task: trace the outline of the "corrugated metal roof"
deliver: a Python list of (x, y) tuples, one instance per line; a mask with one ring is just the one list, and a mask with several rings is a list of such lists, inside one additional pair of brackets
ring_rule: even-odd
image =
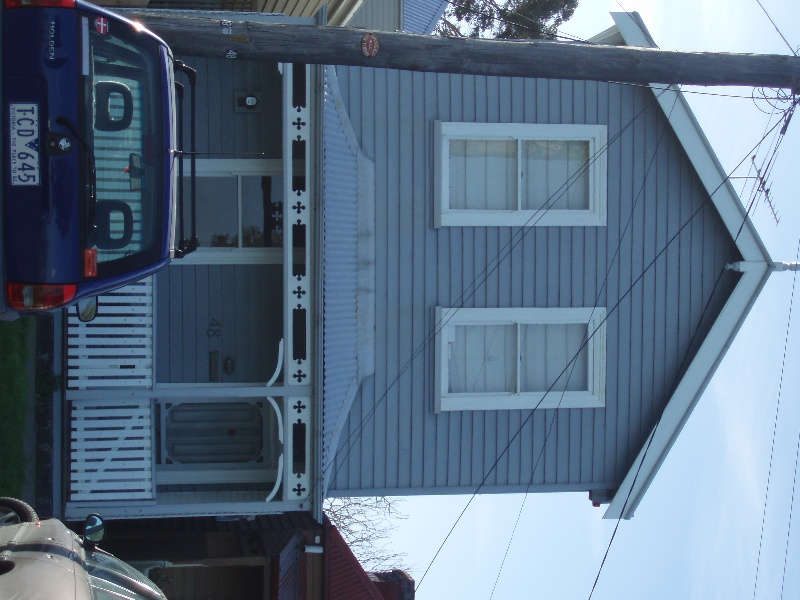
[(323, 113), (323, 143), (324, 167), (322, 179), (323, 230), (323, 414), (322, 467), (324, 490), (328, 487), (339, 437), (361, 379), (374, 371), (371, 346), (374, 333), (374, 220), (371, 216), (374, 205), (374, 167), (358, 147), (340, 97), (335, 69), (328, 66), (325, 71), (325, 99)]

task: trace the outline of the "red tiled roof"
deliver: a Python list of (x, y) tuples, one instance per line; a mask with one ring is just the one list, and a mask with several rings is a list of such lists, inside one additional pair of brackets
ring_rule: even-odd
[(327, 526), (326, 531), (328, 538), (326, 569), (326, 576), (329, 600), (385, 600), (352, 552), (336, 528), (332, 526)]

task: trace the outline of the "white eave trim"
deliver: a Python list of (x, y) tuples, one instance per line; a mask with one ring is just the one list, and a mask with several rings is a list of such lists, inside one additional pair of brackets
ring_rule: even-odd
[[(744, 273), (670, 399), (661, 418), (645, 442), (603, 517), (630, 519), (736, 334), (771, 272), (772, 260), (740, 201), (683, 95), (676, 86), (669, 86), (669, 91), (659, 94), (662, 85), (652, 85), (654, 93), (727, 228), (745, 261), (752, 261), (764, 266)], [(638, 13), (611, 13), (621, 36), (629, 46), (656, 47)]]
[(765, 262), (762, 269), (744, 273), (670, 399), (662, 415), (634, 461), (604, 515), (608, 519), (631, 518), (639, 503), (676, 439), (739, 329), (751, 307), (767, 280), (772, 269)]
[[(712, 195), (712, 200), (732, 236), (738, 236), (737, 245), (745, 261), (771, 262), (768, 253), (751, 221), (747, 219), (743, 228), (746, 212), (726, 174), (682, 93), (677, 86), (665, 86), (661, 84), (650, 84), (657, 99), (708, 193)], [(627, 46), (656, 47), (638, 13), (610, 13)], [(659, 92), (667, 87), (666, 93)]]

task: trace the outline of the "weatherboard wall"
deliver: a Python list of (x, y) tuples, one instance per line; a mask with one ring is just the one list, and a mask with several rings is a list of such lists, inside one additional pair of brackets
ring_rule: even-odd
[[(198, 72), (196, 95), (197, 108), (196, 139), (199, 158), (258, 158), (277, 159), (281, 157), (281, 101), (282, 79), (276, 63), (243, 60), (217, 59), (190, 56), (180, 58)], [(189, 149), (190, 139), (189, 86), (186, 76), (176, 72), (176, 80), (186, 85), (185, 95), (184, 130), (185, 147)], [(237, 108), (237, 100), (244, 95), (256, 96), (258, 103), (254, 109)], [(188, 175), (188, 160), (186, 167)]]
[(278, 345), (282, 335), (282, 265), (232, 265), (174, 265), (156, 274), (156, 344), (161, 351), (156, 354), (156, 380), (160, 383), (214, 383), (225, 384), (267, 382), (278, 363)]
[[(739, 256), (730, 253), (732, 241), (649, 89), (592, 82), (555, 81), (431, 74), (339, 67), (337, 72), (342, 98), (360, 148), (375, 165), (375, 374), (362, 380), (341, 435), (329, 493), (333, 495), (474, 492), (481, 483), (483, 492), (615, 489), (649, 433), (679, 377), (738, 279), (721, 267)], [(608, 128), (608, 225), (604, 227), (433, 227), (433, 133), (435, 121), (605, 124)], [(523, 411), (467, 411), (436, 414), (433, 409), (435, 307), (591, 307), (596, 304), (607, 309), (606, 408)], [(326, 266), (325, 277), (337, 277), (336, 266)]]
[[(179, 259), (156, 276), (156, 328), (157, 354), (156, 371), (158, 383), (247, 383), (267, 381), (275, 368), (278, 344), (282, 336), (282, 273), (280, 265), (227, 264), (186, 264), (189, 260)], [(237, 159), (279, 159), (281, 155), (281, 100), (282, 78), (275, 63), (193, 57), (180, 57), (197, 71), (197, 117), (196, 130), (199, 172), (207, 158)], [(184, 120), (185, 144), (189, 147), (190, 127), (188, 108), (189, 88), (187, 84)], [(255, 96), (258, 100), (255, 110), (237, 106), (237, 99), (245, 95)], [(236, 197), (224, 198), (235, 214)], [(204, 185), (204, 177), (198, 176), (198, 188)], [(178, 74), (177, 80), (186, 83), (185, 76)], [(188, 180), (189, 160), (184, 167)]]

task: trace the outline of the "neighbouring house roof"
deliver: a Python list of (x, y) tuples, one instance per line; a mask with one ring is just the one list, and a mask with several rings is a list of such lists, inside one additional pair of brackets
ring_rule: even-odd
[[(327, 24), (333, 26), (347, 26), (354, 15), (363, 4), (363, 0), (329, 0), (327, 3)], [(324, 0), (320, 1), (324, 4)]]
[(443, 14), (447, 5), (447, 1), (431, 0), (406, 0), (403, 5), (403, 30), (409, 33), (430, 34)]
[[(769, 276), (772, 260), (748, 216), (725, 171), (718, 160), (679, 87), (652, 84), (653, 92), (683, 147), (744, 260), (755, 264), (753, 270), (744, 273), (668, 402), (666, 407), (630, 468), (605, 514), (605, 518), (631, 518), (634, 512), (697, 402)], [(635, 13), (611, 13), (616, 25), (589, 41), (597, 43), (647, 47), (657, 47), (639, 15)]]
[(415, 596), (414, 581), (406, 572), (398, 569), (387, 572), (366, 572), (336, 527), (325, 517), (325, 561), (324, 574), (327, 593), (330, 599), (363, 600), (413, 600)]
[(331, 598), (346, 598), (350, 600), (384, 600), (383, 596), (363, 568), (337, 529), (329, 525), (325, 525), (328, 542), (325, 569), (327, 587)]
[[(400, 3), (393, 0), (331, 0), (328, 6), (328, 23), (332, 25), (345, 25), (351, 27), (389, 31), (401, 31), (418, 34), (431, 34), (446, 7), (447, 2), (442, 0), (406, 0)], [(338, 7), (338, 3), (350, 2), (352, 11), (346, 15)]]

